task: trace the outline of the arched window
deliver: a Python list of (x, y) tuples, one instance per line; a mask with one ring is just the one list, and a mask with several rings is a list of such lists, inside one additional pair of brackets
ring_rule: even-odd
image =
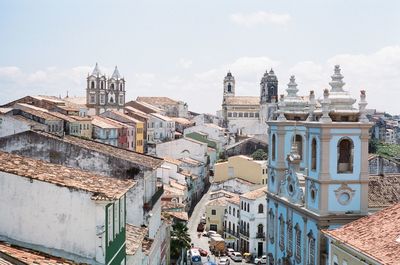
[(231, 229), (231, 222), (229, 220), (228, 225), (228, 231), (232, 230)]
[(311, 170), (316, 170), (317, 164), (317, 160), (316, 156), (317, 150), (317, 143), (316, 138), (314, 138), (312, 139), (311, 148)]
[(301, 263), (301, 232), (300, 227), (297, 223), (295, 227), (296, 241), (295, 254), (295, 258), (297, 262), (297, 263)]
[(247, 211), (250, 212), (250, 204), (248, 202), (247, 207)]
[(243, 210), (243, 200), (241, 203), (241, 210)]
[(337, 148), (338, 158), (337, 169), (338, 173), (352, 173), (353, 171), (353, 160), (354, 146), (352, 140), (348, 138), (342, 138), (338, 143)]
[(95, 82), (93, 81), (91, 81), (91, 88), (95, 88)]
[(272, 245), (274, 242), (274, 226), (275, 222), (274, 217), (275, 217), (273, 211), (271, 207), (268, 213), (269, 217), (268, 223), (268, 236)]
[(257, 228), (257, 238), (264, 238), (264, 228), (263, 224), (259, 224)]
[(229, 93), (232, 92), (232, 87), (230, 83), (228, 83), (228, 91)]
[(264, 208), (262, 204), (259, 204), (258, 207), (258, 213), (263, 213)]
[(229, 214), (231, 214), (231, 206), (229, 206)]
[(296, 135), (294, 140), (297, 146), (297, 150), (299, 155), (300, 155), (301, 159), (303, 159), (303, 137), (301, 135), (297, 134)]
[(124, 90), (123, 89), (123, 84), (122, 83), (118, 86), (120, 86), (120, 91)]
[(276, 137), (274, 133), (272, 136), (272, 144), (271, 148), (272, 158), (273, 162), (276, 158)]
[(111, 84), (110, 88), (113, 90), (114, 90), (114, 84)]
[(308, 234), (308, 250), (307, 261), (307, 265), (315, 265), (315, 239), (311, 230)]
[(233, 208), (233, 216), (237, 215), (236, 214), (236, 210), (237, 209)]
[(100, 86), (101, 89), (104, 89), (104, 81), (101, 81)]
[(284, 229), (285, 225), (284, 227), (285, 224), (284, 219), (282, 215), (282, 213), (279, 218), (279, 246), (281, 251), (284, 251), (284, 243), (285, 239), (284, 234), (285, 230)]
[(287, 252), (288, 256), (291, 256), (293, 252), (292, 248), (293, 242), (293, 230), (292, 232), (293, 226), (292, 221), (289, 219), (287, 222)]

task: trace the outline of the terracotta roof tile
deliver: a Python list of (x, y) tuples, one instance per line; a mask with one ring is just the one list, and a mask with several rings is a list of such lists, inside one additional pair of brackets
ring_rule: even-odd
[(154, 240), (153, 239), (145, 238), (142, 242), (142, 251), (143, 251), (145, 255), (149, 255), (150, 253), (151, 248)]
[(236, 96), (234, 97), (230, 97), (226, 98), (226, 104), (231, 105), (258, 105), (258, 107), (260, 103), (260, 99), (259, 97), (247, 96)]
[(174, 100), (167, 97), (137, 97), (136, 101), (140, 101), (153, 105), (157, 106), (164, 105), (174, 105), (178, 103), (178, 102)]
[(368, 204), (369, 208), (381, 208), (393, 205), (400, 202), (400, 174), (389, 174), (382, 176), (370, 176), (369, 179), (368, 200)]
[(148, 229), (144, 227), (140, 227), (129, 224), (126, 224), (126, 254), (129, 255), (135, 255), (136, 251), (142, 246), (142, 242), (147, 234), (148, 230)]
[[(40, 252), (20, 247), (15, 246), (11, 246), (11, 245), (4, 242), (0, 242), (0, 252), (5, 254), (19, 261), (29, 265), (45, 264), (48, 265), (63, 265), (80, 264), (62, 258), (51, 256), (47, 254)], [(0, 264), (8, 265), (14, 263), (3, 263), (0, 257)]]
[(122, 128), (122, 126), (113, 121), (109, 119), (104, 118), (99, 116), (93, 116), (92, 125), (95, 126), (106, 129), (118, 129)]
[(264, 196), (265, 198), (266, 194), (266, 187), (263, 187), (258, 189), (242, 194), (241, 197), (251, 200), (254, 200)]
[(186, 212), (182, 212), (170, 211), (166, 211), (166, 213), (173, 217), (184, 221), (188, 221), (189, 220), (188, 215), (188, 213)]
[(178, 160), (171, 157), (163, 157), (163, 158), (165, 161), (166, 162), (174, 164), (179, 166), (180, 164), (181, 166), (182, 162)]
[(340, 242), (353, 248), (375, 259), (382, 264), (391, 265), (398, 265), (399, 263), (400, 244), (399, 240), (400, 234), (400, 204), (397, 204), (371, 215), (354, 221), (334, 230), (322, 230), (325, 234)]
[(211, 200), (205, 204), (208, 206), (226, 206), (227, 204), (227, 199), (229, 199), (225, 197), (221, 197), (216, 199)]
[(135, 181), (131, 180), (123, 180), (94, 174), (90, 172), (63, 166), (12, 154), (0, 152), (0, 171), (53, 184), (64, 187), (74, 188), (92, 193), (92, 200), (113, 200), (119, 198), (135, 185)]

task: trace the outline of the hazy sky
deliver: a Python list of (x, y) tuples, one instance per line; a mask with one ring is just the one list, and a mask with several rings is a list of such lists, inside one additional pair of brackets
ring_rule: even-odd
[(291, 75), (295, 75), (301, 94), (307, 94), (312, 88), (319, 97), (323, 89), (327, 87), (335, 64), (341, 65), (347, 88), (358, 99), (360, 89), (367, 89), (368, 107), (400, 114), (400, 1), (356, 0), (309, 1), (263, 0), (209, 0), (195, 1), (185, 0), (103, 1), (99, 0), (61, 1), (12, 1), (0, 0), (0, 104), (22, 96), (43, 94), (63, 96), (69, 91), (69, 95), (84, 96), (87, 72), (91, 72), (96, 62), (110, 76), (116, 64), (127, 81), (127, 101), (140, 96), (165, 96), (186, 101), (192, 111), (213, 113), (220, 108), (222, 97), (222, 81), (227, 71), (231, 70), (236, 79), (236, 94), (241, 95), (259, 95), (259, 82), (266, 69), (273, 67), (279, 79), (279, 93), (283, 93)]

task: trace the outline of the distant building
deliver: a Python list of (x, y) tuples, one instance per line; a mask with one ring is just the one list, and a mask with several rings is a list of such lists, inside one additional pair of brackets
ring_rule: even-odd
[(167, 97), (137, 97), (136, 101), (146, 103), (156, 107), (165, 111), (165, 115), (171, 117), (180, 117), (187, 118), (189, 117), (188, 110), (188, 105), (182, 101), (177, 101)]
[(276, 102), (278, 95), (278, 80), (273, 70), (268, 71), (265, 73), (260, 84), (260, 96), (236, 96), (235, 78), (229, 71), (224, 79), (222, 109), (221, 114), (224, 127), (228, 128), (229, 132), (241, 135), (265, 135), (267, 128), (265, 123), (276, 109)]
[(221, 182), (226, 181), (230, 179), (239, 178), (251, 182), (255, 184), (261, 184), (265, 185), (267, 182), (267, 161), (260, 161), (254, 160), (250, 157), (239, 155), (241, 156), (237, 156), (229, 157), (228, 160), (229, 161), (217, 163), (215, 165), (214, 182)]
[(111, 110), (113, 109), (121, 111), (123, 110), (125, 102), (125, 79), (120, 74), (116, 65), (111, 78), (107, 78), (105, 74), (101, 72), (97, 62), (95, 67), (91, 74), (87, 76), (86, 99), (86, 106), (90, 109), (95, 110), (91, 114), (96, 114), (97, 115), (107, 110)]
[(379, 212), (352, 222), (335, 229), (323, 230), (324, 235), (328, 238), (328, 247), (330, 251), (328, 259), (328, 263), (334, 265), (344, 264), (359, 265), (369, 264), (373, 265), (388, 264), (392, 265), (399, 264), (400, 243), (400, 229), (399, 225), (400, 215), (400, 204), (396, 204)]

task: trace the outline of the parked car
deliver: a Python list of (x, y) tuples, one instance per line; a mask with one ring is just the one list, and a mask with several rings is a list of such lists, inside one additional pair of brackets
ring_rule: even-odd
[(230, 260), (226, 257), (222, 257), (222, 259), (221, 257), (218, 263), (218, 265), (229, 265), (230, 264)]
[(199, 223), (197, 227), (197, 232), (203, 232), (204, 231), (205, 225), (203, 223)]
[(241, 262), (243, 258), (242, 257), (241, 253), (237, 252), (233, 252), (231, 256), (231, 259), (234, 261), (239, 261)]
[(227, 248), (226, 251), (227, 256), (231, 257), (232, 253), (236, 251), (235, 250), (231, 248)]
[(199, 251), (201, 256), (206, 257), (208, 254), (209, 253), (205, 250), (201, 248), (198, 248)]
[(209, 230), (207, 234), (208, 237), (210, 237), (216, 234), (217, 234), (217, 232), (212, 230)]
[(267, 264), (267, 256), (265, 255), (261, 256), (263, 257), (259, 257), (254, 259), (254, 263), (259, 265), (260, 264)]

